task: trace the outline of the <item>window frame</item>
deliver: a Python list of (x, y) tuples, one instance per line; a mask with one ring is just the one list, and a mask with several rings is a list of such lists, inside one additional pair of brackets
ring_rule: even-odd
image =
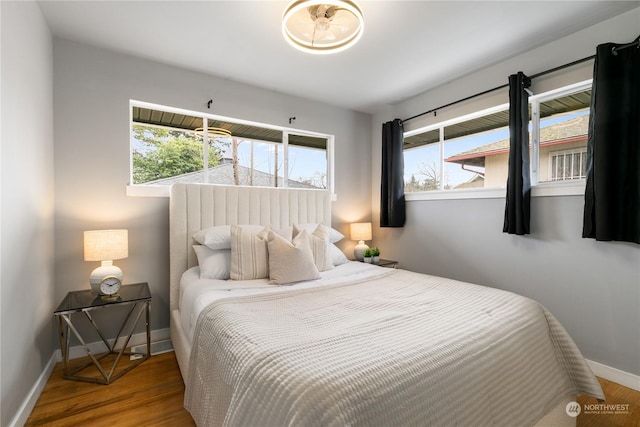
[[(532, 113), (531, 121), (532, 127), (532, 147), (531, 170), (531, 181), (532, 189), (540, 185), (547, 186), (550, 184), (562, 186), (566, 185), (566, 181), (552, 181), (540, 182), (539, 177), (540, 121), (541, 121), (540, 112), (540, 104), (555, 99), (570, 95), (588, 89), (592, 88), (592, 79), (588, 79), (583, 81), (568, 85), (539, 94), (530, 96), (529, 101)], [(570, 180), (572, 183), (581, 182), (582, 186), (582, 193), (584, 193), (585, 179)]]
[[(154, 109), (172, 113), (193, 116), (203, 119), (203, 127), (207, 126), (209, 120), (231, 122), (236, 124), (252, 126), (275, 130), (282, 132), (282, 145), (284, 153), (283, 160), (283, 188), (287, 188), (289, 171), (288, 170), (288, 156), (289, 134), (322, 138), (326, 138), (327, 174), (327, 189), (318, 189), (318, 191), (330, 191), (332, 200), (336, 199), (334, 174), (335, 168), (334, 154), (335, 140), (334, 135), (263, 123), (217, 115), (131, 99), (129, 103), (129, 174), (126, 189), (127, 196), (138, 197), (170, 197), (170, 185), (159, 185), (137, 184), (132, 183), (133, 176), (132, 135), (131, 129), (133, 124), (133, 107)], [(204, 155), (208, 157), (208, 134), (204, 132)], [(208, 168), (208, 160), (203, 163), (206, 178)]]
[[(574, 179), (568, 180), (539, 182), (539, 172), (540, 104), (547, 101), (565, 96), (588, 89), (592, 88), (592, 79), (587, 79), (579, 82), (567, 85), (538, 94), (529, 96), (529, 103), (531, 110), (531, 169), (530, 173), (532, 193), (532, 197), (584, 195), (586, 179)], [(405, 193), (405, 200), (410, 201), (434, 200), (483, 199), (506, 198), (506, 188), (502, 187), (496, 188), (475, 188), (452, 190), (437, 190)], [(443, 153), (444, 135), (444, 128), (449, 125), (458, 123), (501, 111), (509, 107), (508, 103), (498, 105), (405, 132), (404, 137), (420, 134), (440, 128), (440, 139), (437, 143), (439, 146), (441, 170), (444, 159)]]

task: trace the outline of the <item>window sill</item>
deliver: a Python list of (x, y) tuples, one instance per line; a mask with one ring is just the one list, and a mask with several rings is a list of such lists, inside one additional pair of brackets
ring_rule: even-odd
[[(405, 193), (405, 201), (440, 200), (480, 199), (505, 199), (506, 188), (481, 189), (476, 189), (452, 190)], [(585, 189), (585, 180), (576, 180), (578, 181), (567, 183), (559, 183), (555, 182), (543, 183), (537, 185), (532, 188), (532, 197), (544, 197), (584, 195)]]
[(586, 180), (582, 179), (563, 183), (555, 182), (547, 182), (538, 184), (533, 187), (532, 197), (538, 197), (563, 196), (583, 196), (585, 193)]

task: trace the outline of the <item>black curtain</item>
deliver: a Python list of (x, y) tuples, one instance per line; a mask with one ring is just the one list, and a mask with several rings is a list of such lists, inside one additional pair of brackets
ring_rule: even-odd
[(503, 233), (522, 235), (530, 233), (530, 198), (531, 194), (530, 177), (529, 142), (529, 133), (528, 128), (529, 118), (528, 101), (529, 95), (526, 89), (530, 86), (532, 80), (520, 71), (516, 74), (509, 76), (509, 120), (510, 142), (508, 177)]
[(382, 161), (381, 184), (381, 202), (380, 227), (403, 227), (406, 219), (404, 188), (403, 127), (403, 122), (399, 119), (394, 120), (383, 124), (382, 131)]
[(583, 237), (604, 241), (622, 241), (640, 243), (640, 49), (637, 45), (620, 49), (622, 45), (607, 43), (598, 46), (595, 58), (590, 113), (587, 152), (587, 177), (584, 208)]

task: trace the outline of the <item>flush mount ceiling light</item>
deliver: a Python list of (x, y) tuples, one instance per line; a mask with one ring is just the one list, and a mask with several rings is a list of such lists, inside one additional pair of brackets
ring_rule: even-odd
[(291, 2), (284, 13), (282, 23), (282, 31), (287, 42), (296, 48), (305, 52), (317, 54), (326, 54), (335, 53), (346, 49), (355, 44), (362, 36), (364, 25), (362, 11), (354, 1), (335, 1), (299, 0)]

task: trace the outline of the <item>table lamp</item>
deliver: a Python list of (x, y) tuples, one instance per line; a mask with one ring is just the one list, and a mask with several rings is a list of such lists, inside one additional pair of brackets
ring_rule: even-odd
[(365, 223), (353, 223), (350, 225), (351, 239), (354, 240), (358, 240), (359, 242), (354, 249), (354, 255), (357, 260), (362, 261), (364, 251), (369, 248), (363, 241), (372, 239), (372, 229), (370, 221)]
[(113, 264), (113, 260), (128, 258), (128, 230), (124, 229), (119, 229), (115, 230), (93, 230), (84, 232), (84, 261), (100, 261), (101, 265), (92, 271), (89, 280), (93, 290), (98, 291), (101, 281), (108, 276), (116, 276), (122, 281), (123, 277), (123, 273), (121, 269)]

